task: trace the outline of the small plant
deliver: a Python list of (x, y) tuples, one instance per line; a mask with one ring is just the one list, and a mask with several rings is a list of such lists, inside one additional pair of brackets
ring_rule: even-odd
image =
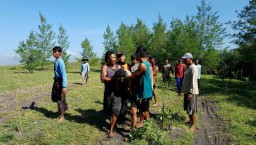
[(160, 144), (160, 145), (164, 144), (164, 139), (165, 133), (161, 131), (153, 121), (154, 120), (149, 120), (144, 122), (144, 126), (140, 128), (133, 129), (129, 135), (132, 140), (139, 139), (144, 139), (148, 141), (150, 145), (151, 144)]

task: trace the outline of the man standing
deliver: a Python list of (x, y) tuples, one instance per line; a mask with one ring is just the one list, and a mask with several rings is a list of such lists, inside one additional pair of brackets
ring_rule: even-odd
[(193, 58), (191, 53), (185, 53), (183, 57), (182, 58), (187, 66), (187, 68), (184, 75), (184, 78), (182, 86), (182, 91), (184, 94), (184, 110), (187, 111), (188, 116), (189, 114), (190, 124), (191, 122), (190, 132), (194, 133), (196, 128), (196, 117), (198, 97), (199, 91), (198, 92), (197, 75), (198, 75), (197, 68), (194, 64), (192, 60)]
[(66, 101), (65, 95), (67, 92), (67, 78), (66, 74), (65, 65), (63, 60), (61, 56), (62, 48), (58, 46), (55, 46), (52, 50), (54, 58), (57, 58), (55, 59), (54, 68), (54, 82), (52, 90), (52, 100), (53, 102), (57, 102), (58, 108), (59, 113), (60, 111), (60, 117), (59, 122), (63, 122), (65, 119), (64, 114), (67, 109), (68, 109)]
[(81, 68), (80, 75), (82, 75), (82, 83), (84, 86), (84, 80), (86, 80), (86, 84), (88, 79), (89, 79), (89, 75), (88, 74), (90, 70), (90, 66), (88, 62), (88, 60), (89, 59), (86, 58), (82, 59), (83, 63), (81, 64)]
[(178, 59), (178, 63), (175, 67), (175, 76), (177, 85), (177, 89), (178, 95), (181, 95), (181, 88), (184, 75), (185, 69), (186, 71), (186, 66), (182, 63), (182, 59)]
[(168, 88), (171, 80), (170, 73), (171, 71), (173, 74), (173, 71), (170, 64), (169, 63), (168, 59), (165, 59), (164, 65), (162, 69), (162, 74), (163, 82), (168, 84)]
[(101, 69), (101, 82), (104, 83), (105, 88), (104, 91), (104, 99), (103, 106), (106, 117), (107, 119), (108, 115), (111, 115), (110, 120), (109, 138), (110, 137), (112, 138), (115, 137), (114, 132), (114, 128), (116, 124), (117, 118), (118, 114), (119, 115), (121, 107), (121, 97), (116, 96), (114, 92), (115, 90), (115, 84), (116, 82), (114, 78), (113, 77), (116, 71), (119, 69), (117, 64), (116, 63), (116, 56), (114, 52), (112, 51), (107, 51), (105, 55), (105, 61), (107, 63), (103, 65)]
[(140, 118), (141, 123), (137, 126), (139, 127), (143, 126), (143, 122), (145, 118), (146, 120), (150, 119), (149, 110), (149, 102), (152, 97), (153, 93), (152, 95), (153, 90), (152, 89), (152, 85), (150, 73), (150, 67), (146, 57), (147, 57), (147, 53), (146, 49), (142, 47), (138, 47), (135, 53), (136, 55), (136, 60), (140, 62), (138, 69), (132, 74), (129, 76), (128, 77), (133, 79), (134, 78), (138, 78), (139, 81), (137, 89), (138, 96), (140, 100), (139, 108), (141, 112), (141, 120)]
[(149, 61), (151, 64), (153, 72), (153, 94), (155, 102), (153, 105), (154, 106), (158, 106), (158, 101), (157, 103), (158, 98), (156, 92), (156, 77), (159, 71), (159, 69), (157, 65), (156, 64), (156, 59), (152, 56), (150, 56), (149, 59)]
[(198, 63), (200, 62), (198, 58), (196, 58), (194, 62), (197, 67), (198, 73), (197, 77), (198, 83), (198, 89), (200, 93), (200, 85), (201, 71), (201, 65)]

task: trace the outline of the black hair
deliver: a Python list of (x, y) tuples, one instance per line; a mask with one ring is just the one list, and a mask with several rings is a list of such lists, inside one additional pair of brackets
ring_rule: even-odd
[(135, 60), (136, 59), (135, 55), (131, 55), (131, 60)]
[(56, 46), (52, 48), (52, 51), (57, 51), (61, 53), (62, 51), (62, 47), (58, 46)]
[(149, 60), (155, 59), (155, 57), (151, 55), (149, 56)]
[(114, 51), (110, 51), (112, 50), (108, 51), (107, 51), (105, 55), (105, 61), (107, 64), (110, 56), (110, 55), (115, 54)]
[(137, 46), (136, 54), (140, 56), (141, 57), (146, 57), (147, 56), (147, 52), (146, 48), (139, 46), (138, 48)]

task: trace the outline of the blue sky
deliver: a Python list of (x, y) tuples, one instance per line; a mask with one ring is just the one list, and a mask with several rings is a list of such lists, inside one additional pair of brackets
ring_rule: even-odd
[[(93, 46), (98, 56), (102, 55), (104, 49), (103, 42), (103, 34), (108, 24), (114, 33), (122, 22), (128, 25), (135, 24), (137, 18), (142, 19), (145, 24), (151, 29), (153, 23), (158, 21), (157, 20), (159, 13), (168, 25), (173, 18), (177, 18), (184, 20), (187, 15), (195, 15), (197, 11), (196, 5), (200, 5), (201, 1), (199, 0), (134, 0), (93, 0), (89, 1), (83, 0), (6, 0), (0, 0), (0, 65), (15, 65), (20, 61), (14, 58), (14, 49), (17, 49), (20, 41), (27, 39), (30, 31), (38, 31), (38, 25), (40, 24), (39, 13), (40, 12), (45, 16), (49, 24), (53, 25), (53, 29), (57, 34), (59, 25), (62, 24), (67, 31), (69, 38), (70, 46), (68, 52), (72, 55), (71, 62), (76, 57), (80, 57), (80, 53), (82, 50), (80, 44), (86, 36)], [(247, 6), (249, 0), (208, 0), (205, 2), (210, 3), (213, 7), (213, 11), (217, 11), (220, 16), (219, 21), (226, 22), (229, 20), (237, 20), (236, 10), (240, 11), (246, 4)], [(227, 26), (226, 26), (229, 33), (234, 32)], [(234, 47), (234, 45), (227, 43), (226, 46)], [(224, 41), (228, 42), (231, 40), (226, 40)]]

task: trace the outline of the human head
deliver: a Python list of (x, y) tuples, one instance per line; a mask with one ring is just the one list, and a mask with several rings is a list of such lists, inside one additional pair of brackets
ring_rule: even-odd
[(185, 53), (183, 57), (181, 58), (183, 59), (185, 64), (187, 65), (191, 65), (193, 62), (192, 63), (193, 57), (191, 53)]
[(123, 52), (122, 51), (118, 51), (116, 54), (116, 56), (118, 60), (118, 62), (123, 63), (125, 63), (125, 56)]
[(62, 48), (63, 47), (57, 46), (56, 46), (52, 48), (52, 50), (54, 58), (59, 58), (61, 56)]
[(115, 64), (116, 62), (116, 56), (114, 52), (112, 51), (107, 51), (105, 55), (105, 62), (108, 64)]
[(153, 67), (156, 63), (156, 59), (152, 56), (150, 56), (149, 59), (149, 61)]
[(165, 64), (168, 64), (169, 63), (168, 59), (165, 59)]
[(88, 58), (83, 58), (82, 60), (85, 64), (88, 60)]
[(131, 55), (131, 60), (132, 64), (136, 64), (136, 59), (135, 55)]
[(136, 60), (140, 61), (141, 58), (145, 58), (147, 56), (147, 52), (146, 48), (140, 46), (138, 47), (137, 48), (135, 53), (136, 57)]
[(199, 62), (200, 62), (198, 58), (195, 58), (194, 61), (195, 65), (199, 64)]

